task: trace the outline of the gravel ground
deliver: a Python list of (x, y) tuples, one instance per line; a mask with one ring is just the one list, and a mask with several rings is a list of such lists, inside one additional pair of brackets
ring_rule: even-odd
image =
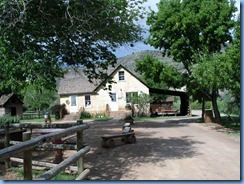
[[(167, 120), (159, 119), (152, 121), (135, 122), (133, 126), (137, 140), (136, 144), (126, 144), (119, 138), (115, 140), (116, 146), (113, 148), (101, 148), (101, 135), (111, 133), (121, 133), (123, 122), (112, 122), (104, 124), (99, 124), (90, 122), (91, 127), (84, 131), (84, 141), (92, 148), (85, 158), (85, 167), (92, 171), (89, 176), (90, 180), (240, 180), (240, 138), (226, 135), (230, 131), (214, 124), (196, 123), (197, 118), (180, 118)], [(0, 178), (3, 180), (19, 180), (18, 176), (14, 176), (11, 172), (6, 173), (0, 172)], [(67, 157), (74, 153), (72, 151), (64, 151), (64, 157)]]

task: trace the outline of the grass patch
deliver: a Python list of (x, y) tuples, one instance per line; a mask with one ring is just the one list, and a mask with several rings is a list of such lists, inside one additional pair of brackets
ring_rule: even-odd
[(227, 128), (229, 128), (233, 130), (240, 130), (240, 120), (238, 116), (229, 116), (231, 117), (227, 116), (222, 116), (221, 119), (222, 117), (222, 122), (223, 124), (222, 125)]
[[(32, 123), (45, 123), (44, 118), (36, 118), (34, 119), (24, 119), (20, 120), (20, 123), (24, 122), (28, 122), (29, 124), (29, 122)], [(52, 122), (55, 121), (56, 121), (55, 118), (51, 118)]]
[[(63, 172), (61, 172), (61, 173), (53, 177), (51, 180), (75, 180), (78, 175), (76, 174), (67, 174)], [(23, 178), (24, 176), (24, 170), (20, 168), (12, 167), (11, 169), (16, 173)], [(42, 174), (46, 172), (47, 171), (42, 171), (32, 170), (32, 174), (33, 178), (37, 178), (42, 175)]]
[(134, 117), (132, 118), (136, 121), (147, 121), (162, 120), (174, 119), (187, 118), (193, 118), (190, 116), (157, 116), (153, 117)]

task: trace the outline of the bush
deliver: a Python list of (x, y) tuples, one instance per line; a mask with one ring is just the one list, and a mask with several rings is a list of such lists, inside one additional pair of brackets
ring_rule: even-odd
[(61, 105), (59, 104), (52, 106), (51, 111), (52, 109), (52, 114), (56, 115), (55, 116), (55, 120), (56, 118), (58, 120), (63, 118), (64, 116), (64, 115), (68, 114), (66, 107), (65, 109), (66, 105), (64, 104)]
[[(191, 101), (190, 103), (191, 109), (198, 110), (198, 109), (202, 109), (202, 103), (200, 103), (197, 101)], [(205, 109), (212, 109), (212, 106), (210, 101), (205, 101)]]
[(92, 118), (92, 116), (89, 112), (83, 111), (80, 113), (80, 119), (88, 119)]
[(94, 116), (94, 118), (107, 118), (105, 113), (96, 113)]

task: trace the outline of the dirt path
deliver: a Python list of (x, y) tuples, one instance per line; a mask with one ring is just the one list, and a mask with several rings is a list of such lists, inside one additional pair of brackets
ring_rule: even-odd
[(229, 136), (210, 127), (205, 124), (194, 123), (195, 120), (186, 120), (173, 120), (149, 122), (136, 122), (133, 128), (136, 134), (137, 140), (137, 144), (125, 144), (121, 143), (120, 139), (116, 140), (117, 147), (108, 149), (101, 148), (100, 142), (101, 140), (100, 136), (105, 133), (120, 132), (122, 127), (117, 124), (107, 125), (108, 126), (99, 125), (90, 128), (86, 133), (86, 137), (85, 141), (92, 147), (91, 151), (87, 156), (85, 160), (86, 166), (91, 169), (91, 179), (104, 180), (240, 180), (240, 140)]
[[(146, 122), (136, 122), (132, 127), (135, 132), (137, 140), (136, 144), (124, 144), (120, 139), (116, 139), (116, 147), (112, 148), (101, 148), (101, 135), (109, 133), (116, 133), (121, 132), (123, 123), (122, 122), (101, 124), (91, 124), (91, 127), (84, 132), (84, 141), (91, 147), (91, 151), (85, 156), (85, 167), (91, 169), (90, 180), (240, 180), (240, 140), (236, 137), (231, 137), (225, 134), (226, 130), (216, 129), (216, 125), (195, 123), (197, 119), (189, 118), (190, 119), (165, 120), (161, 120)], [(67, 157), (74, 152), (71, 151), (65, 151), (64, 157)]]

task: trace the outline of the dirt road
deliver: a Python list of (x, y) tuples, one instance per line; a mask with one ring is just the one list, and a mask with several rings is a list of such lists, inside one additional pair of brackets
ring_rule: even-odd
[(90, 176), (92, 180), (240, 180), (240, 142), (239, 138), (231, 137), (220, 131), (214, 126), (207, 124), (193, 123), (197, 121), (193, 119), (183, 119), (179, 120), (159, 120), (151, 122), (136, 122), (133, 128), (136, 134), (137, 143), (133, 144), (123, 144), (120, 139), (116, 139), (116, 148), (101, 148), (101, 135), (108, 133), (114, 133), (121, 132), (122, 123), (91, 126), (91, 128), (85, 131), (85, 141), (91, 146), (91, 150), (85, 158), (86, 167), (91, 169)]
[[(240, 180), (240, 137), (232, 137), (226, 134), (227, 130), (221, 128), (213, 124), (197, 123), (196, 119), (192, 118), (174, 119), (176, 120), (155, 119), (155, 121), (136, 122), (132, 127), (135, 132), (137, 140), (136, 144), (125, 144), (118, 138), (115, 142), (117, 147), (111, 148), (101, 148), (101, 135), (111, 133), (120, 133), (122, 130), (123, 122), (109, 122), (97, 123), (89, 122), (92, 126), (84, 132), (84, 141), (91, 147), (91, 151), (87, 154), (84, 160), (86, 168), (91, 169), (90, 180)], [(22, 180), (12, 172), (8, 172), (3, 175), (0, 172), (0, 179), (5, 180)], [(34, 160), (41, 157), (49, 155), (45, 152), (38, 152), (37, 156), (32, 157)], [(68, 157), (75, 151), (64, 151), (64, 157)], [(46, 157), (52, 162), (54, 153), (50, 152), (51, 157)]]

